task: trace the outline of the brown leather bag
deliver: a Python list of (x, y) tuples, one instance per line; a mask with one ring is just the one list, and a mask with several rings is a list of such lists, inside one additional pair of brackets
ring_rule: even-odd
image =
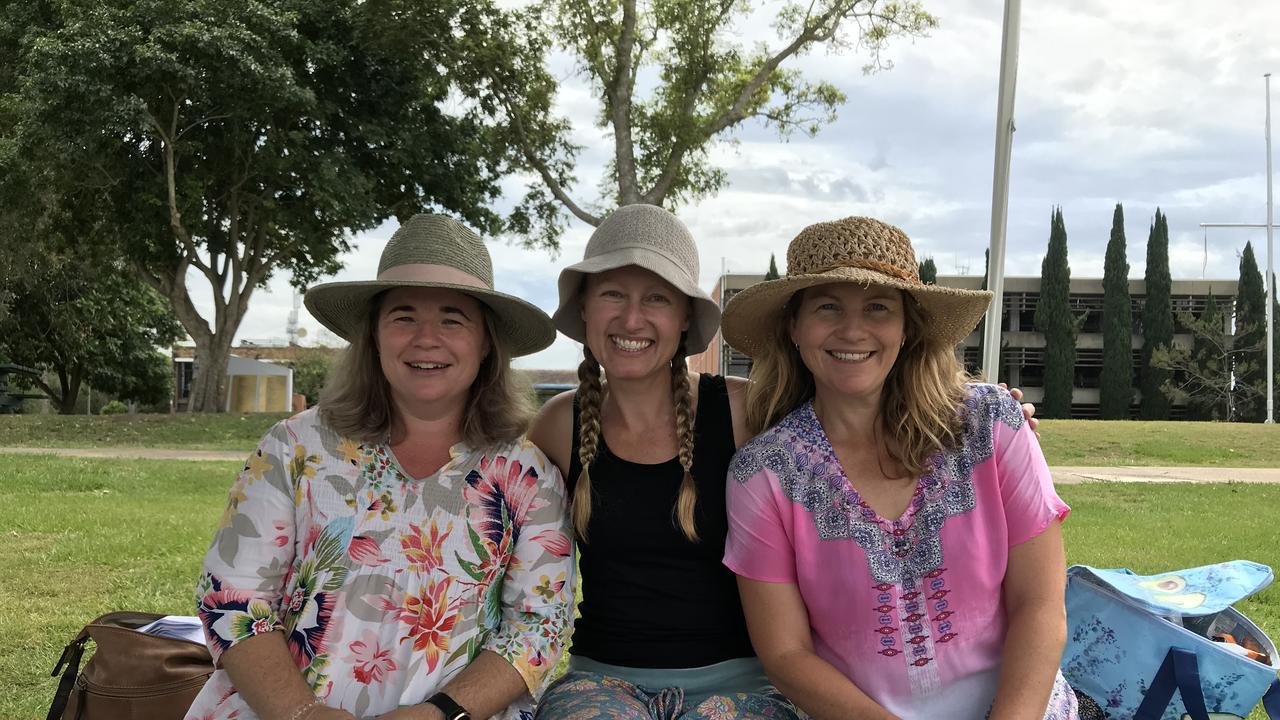
[[(107, 613), (89, 623), (64, 650), (51, 676), (62, 676), (46, 720), (181, 720), (214, 669), (210, 653), (204, 645), (184, 640), (141, 633), (135, 629), (160, 619), (162, 615), (126, 611)], [(80, 663), (86, 642), (92, 638), (97, 648), (81, 672)]]

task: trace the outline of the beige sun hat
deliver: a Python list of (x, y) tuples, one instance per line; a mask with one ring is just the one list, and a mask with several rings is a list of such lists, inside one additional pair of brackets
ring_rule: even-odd
[(689, 231), (677, 217), (661, 207), (645, 204), (621, 206), (600, 224), (589, 239), (583, 261), (565, 268), (558, 277), (559, 307), (552, 316), (557, 329), (573, 340), (584, 342), (585, 330), (578, 296), (585, 276), (633, 265), (652, 271), (691, 299), (691, 316), (686, 338), (686, 351), (691, 354), (702, 352), (714, 337), (720, 324), (720, 308), (698, 285), (699, 261), (696, 245)]
[(305, 295), (306, 308), (322, 325), (349, 341), (368, 313), (370, 300), (381, 291), (402, 287), (444, 288), (464, 293), (487, 306), (493, 313), (497, 332), (513, 357), (530, 354), (550, 346), (555, 336), (555, 329), (546, 313), (529, 302), (494, 290), (491, 259), (485, 243), (478, 235), (454, 219), (436, 214), (418, 214), (401, 224), (382, 251), (376, 280), (326, 283), (312, 287)]
[(929, 332), (948, 347), (956, 345), (971, 332), (986, 312), (993, 296), (991, 292), (958, 289), (922, 284), (910, 238), (899, 228), (871, 218), (851, 217), (840, 220), (809, 225), (789, 245), (787, 255), (787, 275), (779, 279), (755, 284), (732, 297), (725, 308), (722, 329), (726, 343), (752, 357), (766, 347), (781, 320), (780, 316), (791, 297), (801, 289), (829, 283), (848, 282), (864, 285), (875, 284), (904, 290), (911, 294), (925, 314)]

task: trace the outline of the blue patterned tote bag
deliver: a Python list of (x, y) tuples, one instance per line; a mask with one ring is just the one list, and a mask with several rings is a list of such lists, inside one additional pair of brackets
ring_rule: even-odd
[(1106, 570), (1077, 565), (1069, 569), (1066, 596), (1068, 637), (1062, 663), (1063, 674), (1077, 692), (1091, 697), (1109, 720), (1171, 720), (1246, 717), (1261, 701), (1273, 720), (1280, 720), (1280, 661), (1274, 644), (1261, 629), (1230, 605), (1270, 585), (1273, 571), (1268, 566), (1247, 561), (1234, 561), (1143, 577), (1126, 569)]

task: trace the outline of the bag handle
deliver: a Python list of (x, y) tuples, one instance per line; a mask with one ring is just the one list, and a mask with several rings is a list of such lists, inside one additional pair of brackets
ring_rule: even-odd
[(1172, 699), (1175, 690), (1179, 693), (1189, 716), (1194, 720), (1209, 720), (1201, 683), (1196, 654), (1183, 648), (1171, 647), (1145, 694), (1144, 699), (1135, 712), (1134, 720), (1159, 720)]
[(89, 638), (86, 627), (70, 644), (66, 645), (50, 676), (55, 678), (61, 673), (61, 677), (55, 697), (50, 707), (46, 720), (61, 720), (69, 701), (70, 695), (80, 670), (80, 665), (86, 642)]
[(1272, 720), (1280, 720), (1280, 678), (1274, 680), (1269, 689), (1262, 699), (1262, 703), (1267, 714)]

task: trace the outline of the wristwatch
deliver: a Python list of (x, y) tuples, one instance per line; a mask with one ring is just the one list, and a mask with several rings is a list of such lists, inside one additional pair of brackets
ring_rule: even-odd
[(445, 720), (471, 720), (471, 717), (467, 710), (465, 709), (444, 692), (439, 692), (426, 700), (426, 702), (435, 706), (443, 713)]

